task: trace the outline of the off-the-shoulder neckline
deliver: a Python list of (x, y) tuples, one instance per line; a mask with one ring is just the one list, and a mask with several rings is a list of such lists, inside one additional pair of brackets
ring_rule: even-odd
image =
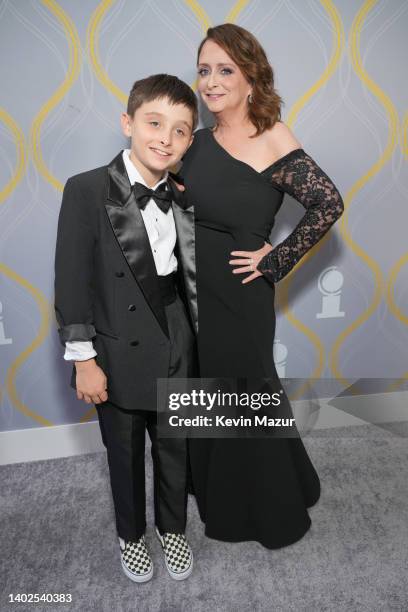
[(208, 132), (211, 138), (219, 149), (223, 151), (227, 156), (236, 162), (245, 166), (258, 175), (262, 175), (269, 171), (276, 166), (277, 166), (291, 157), (296, 153), (305, 152), (303, 148), (299, 147), (290, 151), (276, 160), (271, 164), (261, 171), (256, 170), (253, 166), (235, 157), (228, 152), (216, 139), (213, 134), (213, 131), (211, 127), (203, 128), (203, 130)]

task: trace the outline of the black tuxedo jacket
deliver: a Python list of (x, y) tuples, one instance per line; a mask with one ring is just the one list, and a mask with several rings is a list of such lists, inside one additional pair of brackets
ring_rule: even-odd
[[(58, 224), (55, 263), (55, 309), (61, 342), (92, 340), (97, 353), (96, 360), (107, 376), (109, 401), (129, 410), (139, 409), (156, 410), (156, 379), (168, 377), (170, 349), (167, 321), (161, 299), (154, 260), (144, 223), (130, 184), (121, 153), (110, 164), (69, 178), (65, 186)], [(198, 330), (194, 248), (194, 215), (192, 207), (188, 207), (185, 196), (169, 181), (173, 194), (172, 208), (177, 232), (177, 252), (179, 282), (193, 329)], [(75, 365), (71, 379), (71, 386), (75, 388)]]

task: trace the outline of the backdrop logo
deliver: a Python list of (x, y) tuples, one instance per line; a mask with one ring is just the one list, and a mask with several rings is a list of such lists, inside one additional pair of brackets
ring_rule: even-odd
[(276, 338), (273, 345), (273, 354), (275, 366), (278, 374), (279, 378), (284, 378), (286, 375), (286, 367), (287, 363), (288, 349), (286, 345), (281, 342)]
[(3, 313), (3, 306), (1, 301), (0, 304), (0, 345), (7, 345), (12, 344), (13, 340), (11, 338), (7, 338), (5, 335), (5, 330), (2, 311)]
[(318, 281), (318, 288), (322, 295), (321, 312), (316, 314), (316, 318), (320, 319), (325, 318), (339, 318), (345, 316), (345, 312), (340, 310), (341, 290), (344, 280), (344, 276), (336, 266), (327, 267), (319, 276)]

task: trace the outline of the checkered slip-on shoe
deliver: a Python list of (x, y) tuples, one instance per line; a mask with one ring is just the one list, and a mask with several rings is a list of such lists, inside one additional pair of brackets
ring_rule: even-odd
[(124, 573), (133, 581), (139, 583), (146, 582), (152, 578), (153, 574), (153, 563), (146, 545), (145, 536), (143, 535), (136, 542), (130, 541), (126, 541), (119, 537), (119, 541), (121, 556), (121, 562)]
[(156, 526), (156, 533), (161, 543), (164, 553), (166, 567), (171, 577), (176, 580), (182, 580), (186, 578), (191, 574), (193, 567), (193, 554), (184, 534), (180, 533), (164, 533), (162, 536)]

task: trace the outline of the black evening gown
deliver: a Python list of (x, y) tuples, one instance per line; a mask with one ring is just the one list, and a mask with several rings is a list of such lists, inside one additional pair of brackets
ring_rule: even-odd
[[(231, 156), (215, 139), (211, 128), (196, 131), (194, 141), (184, 158), (180, 174), (184, 180), (188, 201), (195, 207), (197, 291), (199, 323), (198, 352), (201, 377), (238, 377), (257, 378), (277, 376), (273, 355), (275, 328), (274, 295), (276, 282), (286, 275), (303, 255), (323, 236), (342, 213), (343, 203), (340, 194), (328, 177), (302, 148), (292, 151), (261, 172)], [(207, 536), (221, 541), (236, 542), (254, 540), (271, 549), (288, 545), (300, 539), (312, 525), (307, 508), (316, 503), (320, 495), (320, 480), (300, 437), (260, 438), (189, 439), (189, 446), (192, 481), (200, 515)], [(232, 273), (230, 252), (234, 250), (257, 250), (268, 240), (285, 192), (291, 193), (306, 209), (304, 217), (288, 238), (272, 250), (258, 265), (264, 275), (245, 285), (240, 284), (245, 275)]]

